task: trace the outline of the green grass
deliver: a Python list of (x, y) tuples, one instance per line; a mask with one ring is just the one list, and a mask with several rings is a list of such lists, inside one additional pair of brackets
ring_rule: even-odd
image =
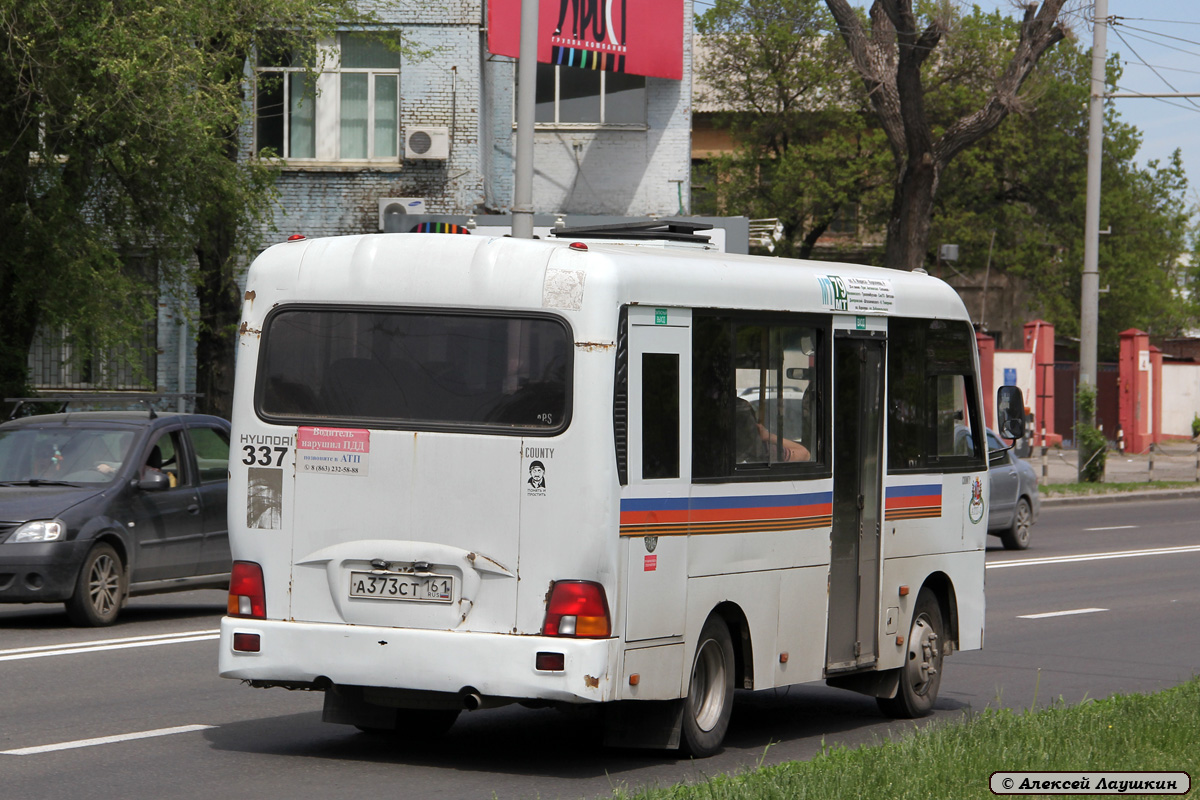
[(1139, 482), (1069, 483), (1055, 483), (1039, 485), (1039, 492), (1043, 497), (1064, 496), (1078, 496), (1112, 494), (1127, 492), (1176, 489), (1200, 488), (1200, 484), (1194, 481), (1143, 481)]
[(1195, 747), (1195, 732), (1200, 729), (1200, 677), (1184, 684), (1152, 695), (1119, 695), (1074, 706), (1062, 704), (1034, 712), (989, 709), (956, 723), (937, 722), (875, 746), (854, 749), (826, 748), (812, 760), (763, 767), (733, 775), (719, 775), (704, 782), (651, 789), (633, 795), (619, 788), (612, 793), (615, 800), (840, 800), (847, 798), (992, 798), (987, 781), (994, 771), (1055, 770), (1128, 771), (1132, 770), (1183, 771), (1200, 777), (1200, 748)]

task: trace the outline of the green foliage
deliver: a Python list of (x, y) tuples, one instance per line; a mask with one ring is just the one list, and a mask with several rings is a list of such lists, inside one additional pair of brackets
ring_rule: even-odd
[(1094, 386), (1080, 383), (1077, 393), (1077, 413), (1076, 432), (1081, 481), (1093, 483), (1103, 482), (1107, 450), (1107, 441), (1103, 433), (1095, 425), (1095, 416), (1097, 392)]
[[(0, 293), (7, 306), (0, 318), (0, 390), (7, 394), (25, 386), (28, 347), (39, 324), (75, 331), (76, 347), (86, 355), (132, 340), (153, 308), (159, 280), (185, 294), (211, 281), (233, 287), (235, 254), (250, 250), (273, 200), (276, 164), (238, 158), (238, 134), (251, 109), (244, 94), (245, 60), (262, 35), (309, 47), (339, 19), (357, 19), (349, 0), (215, 0), (199, 4), (185, 0), (0, 0), (0, 165)], [(220, 322), (202, 300), (201, 333)], [(207, 251), (224, 254), (216, 262), (193, 261), (194, 254)], [(150, 269), (128, 269), (133, 261)]]
[[(1007, 273), (1023, 280), (1032, 291), (1033, 312), (1053, 323), (1059, 336), (1079, 336), (1081, 264), (1083, 259), (1086, 173), (1087, 104), (1090, 56), (1074, 42), (1062, 42), (1047, 54), (1027, 83), (1024, 105), (991, 135), (963, 153), (944, 173), (930, 239), (960, 244), (960, 268), (980, 282), (990, 251), (992, 273)], [(1189, 213), (1185, 199), (1187, 183), (1178, 151), (1166, 165), (1152, 162), (1141, 168), (1134, 162), (1142, 134), (1110, 108), (1106, 119), (1102, 180), (1101, 227), (1110, 232), (1100, 238), (1099, 262), (1100, 284), (1110, 287), (1100, 306), (1099, 330), (1113, 332), (1100, 341), (1101, 359), (1117, 357), (1117, 331), (1135, 327), (1159, 335), (1177, 335), (1198, 320), (1196, 305), (1183, 290), (1196, 276), (1178, 261), (1188, 249)], [(1114, 57), (1109, 66), (1110, 85), (1118, 80), (1121, 65)], [(997, 316), (994, 304), (987, 318)]]
[(1039, 484), (1039, 493), (1044, 497), (1091, 496), (1118, 494), (1133, 492), (1143, 492), (1151, 490), (1195, 489), (1197, 484), (1193, 481), (1160, 481), (1148, 482), (1144, 480), (1135, 482), (1119, 482), (1107, 481), (1101, 484), (1087, 483), (1077, 483)]
[(1061, 700), (1048, 708), (1027, 712), (990, 708), (957, 724), (935, 722), (893, 740), (862, 748), (827, 748), (809, 761), (783, 763), (733, 775), (718, 775), (704, 781), (631, 793), (619, 788), (613, 792), (613, 800), (758, 800), (772, 798), (792, 800), (830, 800), (856, 796), (921, 800), (928, 798), (993, 798), (988, 777), (995, 771), (1184, 771), (1196, 776), (1200, 755), (1192, 742), (1200, 717), (1200, 679), (1151, 695), (1116, 695), (1070, 707)]
[(869, 110), (859, 83), (853, 78), (843, 45), (825, 34), (833, 24), (822, 0), (720, 0), (697, 18), (697, 29), (705, 39), (696, 67), (706, 92), (697, 102), (721, 107), (715, 123), (729, 130), (738, 148), (734, 153), (713, 158), (709, 166), (709, 207), (718, 213), (747, 215), (752, 218), (778, 217), (785, 228), (777, 255), (808, 257), (816, 240), (840, 214), (878, 216), (887, 205), (891, 152), (881, 132), (872, 126)]
[(1191, 422), (1191, 427), (1193, 438), (1200, 437), (1200, 414), (1195, 414), (1193, 419)]

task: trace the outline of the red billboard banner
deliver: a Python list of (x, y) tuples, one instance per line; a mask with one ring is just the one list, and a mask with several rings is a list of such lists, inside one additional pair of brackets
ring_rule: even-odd
[[(683, 55), (683, 0), (540, 0), (537, 60), (542, 63), (681, 80)], [(521, 0), (489, 0), (488, 48), (492, 54), (519, 57)]]

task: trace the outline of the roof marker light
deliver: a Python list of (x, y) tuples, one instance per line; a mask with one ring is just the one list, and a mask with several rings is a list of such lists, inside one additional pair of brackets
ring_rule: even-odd
[(569, 245), (569, 248), (578, 251), (588, 251), (588, 245), (582, 242), (574, 242)]
[(287, 240), (288, 242), (301, 241), (305, 239), (305, 235), (301, 234), (291, 234)]

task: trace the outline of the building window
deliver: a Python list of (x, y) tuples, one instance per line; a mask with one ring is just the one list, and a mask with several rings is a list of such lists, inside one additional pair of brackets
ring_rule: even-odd
[(535, 120), (538, 125), (589, 125), (646, 126), (646, 78), (639, 76), (538, 63)]
[[(107, 348), (92, 325), (81, 323), (72, 328), (61, 326), (42, 325), (36, 330), (27, 361), (30, 386), (40, 391), (73, 390), (154, 390), (157, 378), (158, 320), (153, 315), (141, 321), (131, 340)], [(146, 307), (157, 307), (157, 271), (148, 258), (126, 257), (123, 271), (138, 278)]]
[(399, 80), (400, 54), (377, 37), (359, 33), (343, 33), (339, 35), (340, 67), (340, 154), (341, 159), (397, 158), (399, 153)]
[[(400, 53), (396, 46), (377, 34), (343, 32), (329, 46), (329, 67), (318, 74), (311, 71), (306, 60), (295, 53), (265, 49), (258, 56), (256, 103), (256, 152), (268, 151), (284, 159), (347, 160), (396, 160), (399, 156), (399, 85)], [(336, 140), (328, 134), (322, 139), (321, 131), (336, 131)]]

